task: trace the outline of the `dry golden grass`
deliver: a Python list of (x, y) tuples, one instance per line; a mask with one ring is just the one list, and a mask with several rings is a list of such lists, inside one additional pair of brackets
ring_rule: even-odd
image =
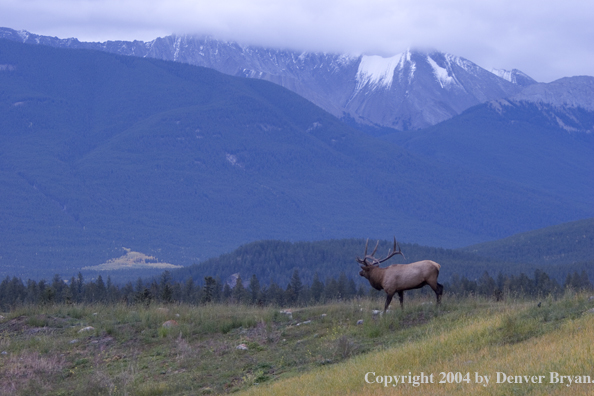
[[(594, 381), (594, 314), (586, 313), (574, 320), (569, 319), (544, 334), (539, 333), (541, 324), (538, 320), (522, 313), (516, 309), (508, 312), (488, 313), (479, 317), (467, 317), (457, 321), (448, 329), (431, 326), (427, 328), (427, 337), (399, 348), (395, 348), (356, 357), (346, 362), (261, 387), (252, 388), (245, 394), (333, 395), (337, 394), (368, 395), (398, 394), (403, 395), (510, 395), (514, 394), (531, 395), (590, 395), (594, 394), (594, 384), (550, 384), (550, 372), (556, 372), (561, 375), (588, 376)], [(411, 384), (400, 384), (396, 386), (365, 382), (365, 375), (369, 372), (375, 372), (369, 378), (373, 379), (377, 376), (409, 375), (433, 374), (434, 383), (425, 383), (415, 387)], [(541, 383), (496, 383), (498, 371), (510, 376), (538, 376), (544, 376)], [(439, 383), (442, 378), (440, 372), (469, 374), (469, 382), (451, 383)], [(484, 386), (475, 382), (475, 374), (490, 376), (489, 384)], [(512, 336), (525, 334), (528, 339), (516, 341)]]
[(53, 354), (45, 357), (35, 350), (34, 352), (26, 352), (16, 355), (9, 356), (3, 360), (0, 366), (0, 395), (10, 395), (15, 393), (17, 389), (21, 388), (25, 385), (29, 386), (33, 384), (40, 389), (44, 389), (44, 383), (51, 382), (49, 378), (51, 376), (59, 375), (65, 364), (65, 359), (63, 355)]
[[(594, 337), (594, 314), (585, 312), (594, 308), (594, 302), (585, 295), (567, 294), (559, 299), (551, 297), (541, 301), (518, 301), (511, 298), (502, 303), (474, 297), (458, 298), (451, 296), (438, 308), (423, 297), (409, 300), (405, 310), (396, 309), (381, 317), (372, 313), (383, 301), (370, 299), (335, 303), (319, 306), (294, 308), (291, 319), (276, 308), (210, 304), (205, 306), (170, 305), (166, 307), (135, 305), (54, 305), (17, 307), (0, 320), (0, 395), (179, 395), (224, 394), (245, 390), (250, 394), (332, 395), (419, 394), (455, 395), (462, 394), (496, 395), (519, 394), (591, 394), (594, 384), (582, 385), (549, 384), (549, 372), (555, 371), (563, 375), (594, 375), (593, 343)], [(364, 382), (367, 372), (376, 373), (371, 376), (432, 374), (434, 382), (416, 387), (410, 384), (385, 387), (381, 384)], [(545, 375), (543, 384), (495, 384), (497, 371), (513, 376)], [(439, 383), (441, 372), (469, 374), (469, 383)], [(475, 382), (474, 372), (491, 377), (487, 388)], [(173, 318), (179, 324), (171, 328), (163, 328), (163, 323)], [(80, 329), (92, 325), (94, 331), (79, 333)], [(248, 350), (237, 350), (239, 344), (247, 344)]]

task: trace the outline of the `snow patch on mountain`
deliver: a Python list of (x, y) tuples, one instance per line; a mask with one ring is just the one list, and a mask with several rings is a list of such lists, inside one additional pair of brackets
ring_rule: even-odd
[(173, 59), (174, 61), (178, 61), (182, 38), (181, 36), (178, 36), (175, 41), (174, 46), (174, 52)]
[(455, 64), (460, 67), (466, 71), (470, 73), (476, 74), (477, 66), (477, 65), (463, 58), (453, 55), (449, 54), (445, 54), (445, 57), (449, 65)]
[(527, 86), (538, 83), (534, 79), (517, 69), (512, 69), (511, 71), (504, 69), (491, 68), (490, 72), (501, 78), (510, 82), (517, 85), (523, 86)]
[(433, 69), (433, 73), (435, 77), (440, 84), (441, 88), (447, 88), (452, 85), (457, 83), (454, 77), (450, 75), (447, 69), (440, 66), (428, 55), (426, 59), (432, 68)]
[(406, 59), (408, 63), (409, 61), (410, 66), (409, 81), (409, 85), (412, 80), (414, 76), (414, 74), (416, 70), (416, 63), (411, 61), (411, 55), (410, 51), (407, 51), (406, 54)]
[(24, 30), (20, 30), (16, 32), (18, 33), (18, 34), (22, 39), (24, 43), (28, 38), (30, 33)]
[(499, 77), (504, 79), (510, 82), (514, 82), (512, 80), (512, 72), (508, 70), (492, 68), (490, 71), (492, 73), (498, 76)]
[(360, 90), (368, 84), (372, 89), (383, 88), (389, 89), (392, 85), (395, 69), (401, 62), (403, 54), (399, 54), (390, 58), (386, 58), (379, 56), (362, 56), (361, 59), (356, 77), (357, 84), (356, 91)]

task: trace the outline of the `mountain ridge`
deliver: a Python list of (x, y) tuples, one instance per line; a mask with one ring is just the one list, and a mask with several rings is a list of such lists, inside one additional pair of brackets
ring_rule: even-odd
[(76, 39), (58, 39), (0, 27), (0, 37), (26, 43), (47, 45), (65, 48), (79, 48), (100, 50), (113, 53), (174, 61), (212, 68), (226, 74), (267, 80), (294, 91), (339, 118), (350, 118), (361, 124), (381, 126), (404, 130), (424, 128), (448, 119), (470, 107), (490, 100), (503, 98), (519, 92), (521, 88), (535, 81), (518, 70), (510, 72), (510, 78), (502, 78), (500, 74), (488, 71), (463, 58), (435, 51), (411, 50), (386, 58), (379, 56), (301, 52), (243, 45), (236, 42), (216, 40), (209, 36), (171, 35), (148, 42), (109, 41), (104, 43), (81, 42)]
[(57, 272), (70, 277), (82, 267), (96, 265), (121, 255), (122, 246), (173, 264), (187, 264), (223, 253), (249, 241), (280, 238), (296, 241), (367, 236), (403, 235), (402, 240), (437, 246), (462, 246), (569, 220), (593, 216), (591, 209), (543, 189), (486, 176), (455, 166), (443, 165), (356, 130), (294, 93), (271, 82), (228, 76), (208, 68), (81, 49), (61, 49), (0, 40), (0, 64), (13, 66), (0, 72), (0, 132), (3, 143), (0, 147), (0, 220), (3, 238), (0, 267), (4, 274), (21, 276), (32, 268), (38, 276), (51, 276)]

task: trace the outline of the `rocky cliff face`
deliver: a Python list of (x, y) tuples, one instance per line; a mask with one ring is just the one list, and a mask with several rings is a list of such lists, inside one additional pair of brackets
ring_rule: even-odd
[(450, 54), (410, 50), (392, 57), (298, 52), (251, 46), (243, 46), (235, 42), (220, 41), (209, 37), (183, 36), (173, 35), (147, 42), (110, 41), (102, 43), (81, 42), (76, 39), (58, 39), (0, 27), (0, 37), (25, 43), (49, 45), (54, 47), (95, 49), (125, 55), (144, 57), (180, 62), (211, 68), (227, 74), (271, 81), (295, 92), (338, 117), (349, 117), (359, 123), (389, 127), (403, 130), (424, 128), (455, 116), (471, 106), (518, 93), (524, 85), (530, 85), (534, 80), (517, 70), (510, 72), (502, 71), (490, 72), (465, 59)]

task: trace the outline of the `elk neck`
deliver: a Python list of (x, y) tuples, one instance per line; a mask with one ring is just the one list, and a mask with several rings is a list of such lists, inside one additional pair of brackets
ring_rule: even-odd
[(382, 283), (384, 278), (385, 268), (373, 267), (369, 272), (369, 276), (368, 280), (369, 280), (371, 286), (375, 288), (376, 290), (380, 290), (384, 289)]

